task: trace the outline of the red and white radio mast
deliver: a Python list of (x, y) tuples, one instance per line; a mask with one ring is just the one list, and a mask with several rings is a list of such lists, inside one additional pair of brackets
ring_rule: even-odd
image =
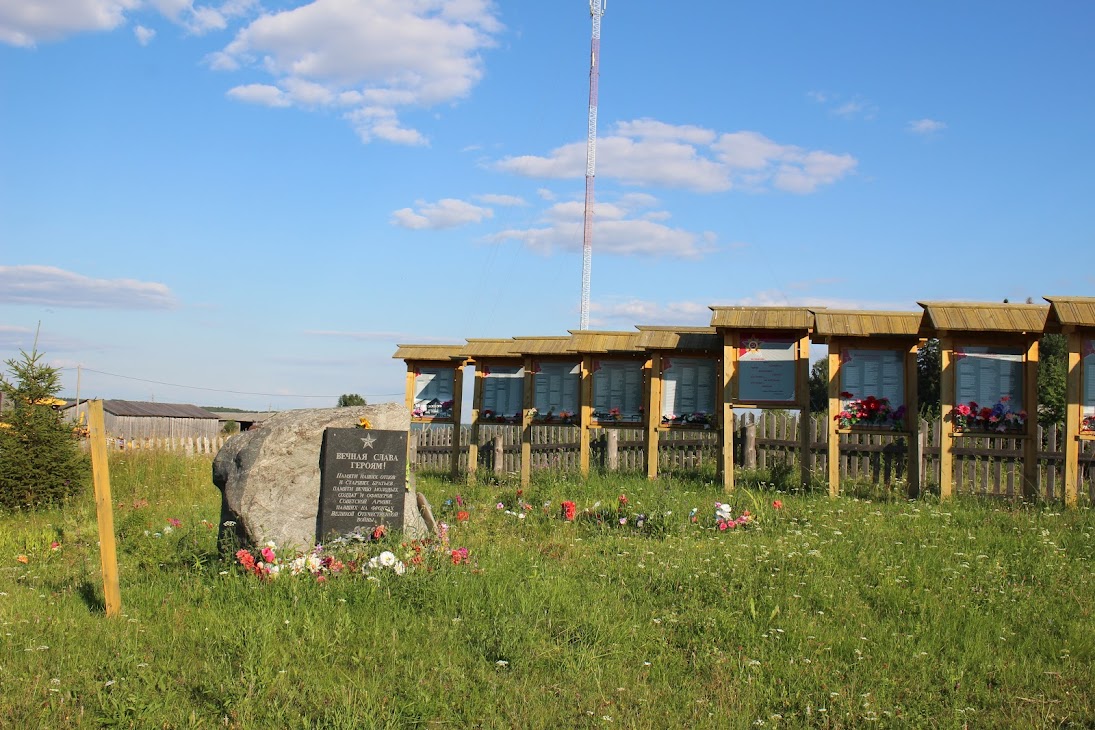
[(594, 197), (594, 180), (595, 176), (598, 90), (600, 50), (601, 19), (605, 11), (607, 0), (590, 0), (590, 11), (592, 23), (591, 57), (587, 147), (587, 164), (585, 182), (585, 198), (583, 244), (582, 294), (581, 303), (580, 330), (588, 329), (590, 301), (590, 285)]

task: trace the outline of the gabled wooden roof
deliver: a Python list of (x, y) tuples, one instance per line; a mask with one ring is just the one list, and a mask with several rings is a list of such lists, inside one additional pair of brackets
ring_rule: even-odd
[(815, 312), (815, 336), (824, 338), (831, 337), (918, 337), (924, 312), (839, 310), (820, 309)]
[(518, 336), (513, 338), (515, 352), (524, 355), (575, 355), (573, 351), (569, 349), (570, 336), (554, 336), (540, 337)]
[(1068, 297), (1048, 296), (1043, 298), (1050, 303), (1050, 321), (1062, 326), (1083, 327), (1095, 327), (1095, 297)]
[(936, 332), (954, 331), (1004, 333), (1025, 333), (1044, 332), (1049, 312), (1049, 305), (1000, 303), (940, 302), (917, 302), (925, 310), (923, 323), (927, 329)]
[(639, 332), (632, 332), (577, 330), (571, 330), (571, 340), (569, 346), (571, 350), (582, 353), (639, 353), (644, 351), (638, 345)]
[(638, 325), (639, 334), (637, 346), (646, 350), (711, 351), (720, 349), (722, 345), (722, 338), (714, 327), (682, 327), (668, 326)]
[(513, 338), (499, 339), (475, 339), (469, 338), (463, 352), (468, 357), (476, 359), (489, 358), (513, 358), (517, 359), (521, 358), (521, 353), (515, 349), (517, 345)]
[(709, 306), (713, 313), (710, 326), (737, 329), (768, 330), (793, 330), (812, 329), (814, 325), (814, 312), (822, 308), (791, 307)]
[(447, 362), (462, 361), (466, 359), (463, 345), (447, 345), (399, 344), (393, 358), (409, 361), (426, 361)]

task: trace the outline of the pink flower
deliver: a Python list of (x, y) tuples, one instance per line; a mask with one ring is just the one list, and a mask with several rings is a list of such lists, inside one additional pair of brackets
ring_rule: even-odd
[(181, 527), (182, 524), (180, 520), (175, 518), (171, 518), (167, 521), (172, 527), (177, 528)]
[(720, 531), (724, 531), (729, 528), (727, 527), (729, 526), (733, 526), (728, 523), (724, 521), (721, 521), (718, 523), (718, 527)]
[(496, 505), (496, 509), (501, 510), (505, 508), (505, 506), (503, 502), (498, 502)]
[(276, 554), (274, 550), (268, 547), (265, 547), (260, 551), (264, 561), (268, 563), (274, 563), (276, 560)]
[(50, 548), (51, 550), (56, 551), (61, 549), (61, 545), (59, 542), (55, 541), (51, 543)]

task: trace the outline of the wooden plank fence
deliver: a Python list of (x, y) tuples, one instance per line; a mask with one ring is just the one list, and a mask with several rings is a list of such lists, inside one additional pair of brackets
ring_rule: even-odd
[[(1022, 467), (1022, 439), (1014, 437), (977, 437), (959, 438), (955, 449), (954, 480), (956, 493), (1009, 497), (1021, 495)], [(799, 415), (764, 411), (758, 416), (749, 412), (737, 420), (734, 439), (735, 463), (746, 469), (769, 469), (782, 462), (797, 464)], [(887, 484), (903, 481), (907, 470), (907, 434), (871, 433), (840, 434), (841, 482)], [(715, 465), (719, 443), (716, 430), (662, 431), (659, 440), (659, 472), (701, 469)], [(641, 429), (622, 428), (591, 430), (591, 463), (596, 467), (641, 473), (646, 461)], [(532, 470), (578, 471), (578, 426), (533, 426)], [(520, 429), (512, 425), (484, 425), (480, 427), (479, 468), (483, 473), (515, 474), (520, 472)], [(1052, 426), (1039, 429), (1038, 493), (1049, 501), (1063, 498), (1064, 428)], [(416, 469), (448, 471), (454, 427), (450, 425), (432, 425), (412, 432), (412, 463)], [(920, 421), (916, 440), (925, 486), (939, 485), (940, 422)], [(827, 471), (827, 430), (821, 417), (813, 417), (807, 423), (810, 433), (809, 470), (823, 479)], [(1080, 457), (1080, 493), (1095, 503), (1095, 441), (1082, 441)], [(460, 471), (466, 471), (470, 426), (460, 427)], [(608, 432), (616, 431), (614, 446)]]
[[(206, 437), (148, 438), (113, 438), (109, 436), (106, 440), (108, 452), (137, 451), (141, 450), (150, 451), (182, 452), (188, 455), (215, 455), (230, 436), (218, 436), (214, 438)], [(83, 440), (82, 445), (87, 449), (87, 441)]]

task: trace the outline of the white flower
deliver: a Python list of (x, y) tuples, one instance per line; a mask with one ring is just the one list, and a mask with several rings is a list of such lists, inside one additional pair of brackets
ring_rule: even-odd
[(393, 567), (398, 562), (396, 556), (391, 551), (383, 551), (378, 557), (380, 565), (384, 567)]
[(290, 566), (290, 573), (295, 576), (303, 573), (305, 569), (306, 559), (303, 557), (299, 557), (291, 561)]
[(228, 527), (232, 527), (236, 526), (237, 522), (230, 520), (223, 522), (223, 526)]
[(173, 532), (173, 528), (169, 525), (163, 528), (163, 533), (165, 534), (169, 534)]
[(405, 565), (402, 561), (398, 561), (393, 567), (394, 572), (398, 575), (403, 575), (406, 569)]
[(265, 545), (265, 547), (266, 547), (276, 550), (277, 546), (276, 542), (272, 541), (268, 541)]
[(320, 572), (322, 564), (318, 555), (312, 554), (305, 559), (305, 567), (313, 574)]

